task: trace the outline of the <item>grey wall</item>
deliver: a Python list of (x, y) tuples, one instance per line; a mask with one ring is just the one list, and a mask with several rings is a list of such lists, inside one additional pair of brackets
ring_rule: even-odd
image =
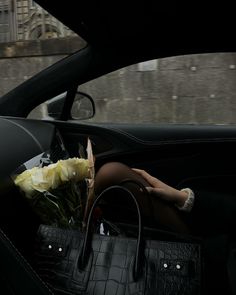
[(221, 54), (214, 54), (194, 55), (175, 57), (162, 59), (145, 66), (138, 64), (115, 72), (84, 85), (80, 88), (94, 96), (96, 100), (99, 119), (103, 121), (118, 122), (160, 122), (164, 123), (168, 122), (177, 123), (216, 123), (220, 124), (229, 123), (236, 123), (236, 54), (229, 53)]
[(28, 78), (61, 59), (65, 56), (85, 46), (85, 44), (80, 38), (74, 37), (69, 38), (53, 39), (41, 40), (23, 41), (4, 43), (0, 43), (0, 96), (4, 94), (18, 85)]
[[(163, 59), (143, 65), (139, 64), (123, 69), (100, 78), (81, 86), (81, 90), (85, 91), (94, 97), (96, 104), (97, 114), (94, 121), (125, 122), (162, 122), (185, 123), (236, 123), (236, 54), (231, 53), (221, 54), (192, 55)], [(0, 44), (0, 95), (4, 94), (36, 73), (60, 59), (84, 46), (84, 42), (78, 38), (68, 38), (64, 39), (53, 39)]]

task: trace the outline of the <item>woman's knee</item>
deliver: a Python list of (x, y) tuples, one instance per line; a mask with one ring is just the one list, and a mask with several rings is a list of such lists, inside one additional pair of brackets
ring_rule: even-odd
[(95, 179), (95, 191), (98, 192), (102, 191), (105, 188), (111, 185), (119, 184), (123, 179), (128, 177), (132, 171), (129, 167), (122, 163), (118, 162), (110, 162), (105, 164), (97, 171)]

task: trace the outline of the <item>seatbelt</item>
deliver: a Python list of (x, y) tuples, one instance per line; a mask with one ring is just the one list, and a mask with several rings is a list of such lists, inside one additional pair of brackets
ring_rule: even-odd
[(3, 286), (6, 288), (3, 290), (9, 290), (8, 294), (3, 295), (20, 295), (24, 294), (43, 295), (53, 295), (53, 293), (47, 286), (40, 278), (26, 260), (20, 253), (9, 239), (0, 228), (0, 276), (8, 286)]

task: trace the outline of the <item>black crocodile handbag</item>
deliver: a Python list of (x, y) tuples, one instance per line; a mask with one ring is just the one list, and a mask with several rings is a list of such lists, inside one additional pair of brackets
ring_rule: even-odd
[[(172, 294), (191, 295), (201, 294), (202, 261), (201, 244), (194, 241), (177, 241), (155, 240), (145, 239), (143, 234), (140, 208), (135, 197), (127, 188), (120, 186), (112, 186), (102, 192), (95, 201), (91, 209), (88, 219), (87, 227), (85, 233), (75, 230), (63, 229), (45, 225), (40, 226), (37, 237), (37, 245), (35, 254), (36, 262), (35, 266), (40, 276), (56, 294), (82, 294), (131, 295), (152, 294), (168, 295)], [(102, 198), (113, 190), (120, 192), (133, 200), (138, 214), (137, 238), (133, 238), (116, 236), (107, 236), (92, 233), (92, 216), (94, 209)]]

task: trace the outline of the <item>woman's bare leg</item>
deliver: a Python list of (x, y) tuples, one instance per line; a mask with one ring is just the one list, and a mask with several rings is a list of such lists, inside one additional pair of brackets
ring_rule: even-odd
[[(185, 233), (189, 233), (189, 230), (182, 217), (180, 212), (175, 208), (166, 202), (150, 195), (148, 196), (135, 185), (131, 184), (125, 185), (134, 193), (142, 207), (142, 209), (144, 216), (152, 218), (153, 223), (157, 226), (163, 226), (168, 228), (176, 232)], [(122, 163), (116, 162), (111, 162), (102, 166), (98, 171), (96, 175), (95, 182), (95, 193), (98, 194), (103, 190), (108, 187), (112, 185), (120, 184), (124, 179), (130, 179), (141, 182), (145, 187), (150, 185), (139, 175), (130, 168)]]

